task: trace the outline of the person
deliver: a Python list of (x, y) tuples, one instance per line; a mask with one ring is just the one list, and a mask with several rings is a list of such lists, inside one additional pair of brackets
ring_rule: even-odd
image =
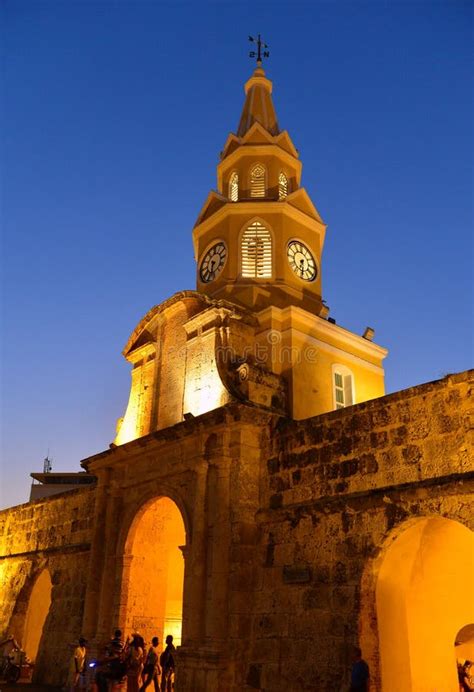
[(20, 650), (21, 648), (14, 636), (11, 633), (6, 639), (0, 642), (0, 674), (3, 674), (4, 670), (8, 667), (10, 661), (10, 657), (11, 653), (15, 650)]
[(460, 692), (469, 692), (474, 689), (474, 684), (470, 676), (470, 672), (472, 664), (471, 660), (466, 660), (459, 670), (459, 678)]
[(351, 674), (351, 684), (349, 690), (351, 692), (368, 692), (369, 676), (369, 667), (365, 660), (362, 659), (362, 653), (360, 647), (354, 647), (354, 653)]
[(143, 669), (144, 649), (144, 645), (143, 638), (137, 633), (133, 634), (131, 643), (129, 647), (127, 658), (127, 692), (139, 692), (142, 669)]
[(159, 684), (158, 677), (161, 672), (159, 662), (159, 656), (158, 652), (159, 638), (156, 636), (152, 638), (152, 644), (149, 649), (146, 658), (145, 664), (143, 670), (143, 678), (144, 680), (139, 692), (143, 692), (153, 680), (155, 692), (159, 692)]
[(114, 633), (114, 637), (112, 638), (108, 647), (109, 656), (114, 656), (122, 654), (125, 647), (125, 644), (122, 638), (122, 633), (120, 629), (116, 629)]
[(126, 673), (126, 665), (123, 659), (125, 644), (122, 638), (122, 631), (116, 628), (114, 635), (106, 649), (106, 658), (97, 664), (101, 667), (95, 677), (95, 681), (98, 692), (108, 692), (108, 685), (109, 681), (118, 681), (125, 677)]
[(86, 640), (81, 636), (78, 641), (78, 645), (74, 650), (70, 663), (68, 675), (68, 685), (71, 692), (77, 689), (79, 685), (81, 675), (84, 671), (86, 656)]
[(162, 668), (161, 691), (164, 692), (170, 692), (173, 688), (175, 669), (176, 648), (173, 644), (173, 635), (167, 635), (166, 640), (166, 646), (160, 657), (160, 663)]

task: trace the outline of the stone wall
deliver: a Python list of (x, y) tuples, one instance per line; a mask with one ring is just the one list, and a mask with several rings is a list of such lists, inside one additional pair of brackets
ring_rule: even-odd
[(253, 575), (254, 600), (239, 604), (234, 615), (237, 622), (234, 636), (247, 634), (253, 643), (244, 679), (237, 680), (237, 690), (246, 683), (251, 690), (344, 690), (352, 646), (360, 640), (371, 667), (374, 689), (380, 689), (375, 600), (375, 575), (371, 567), (390, 535), (422, 516), (444, 516), (474, 528), (474, 466), (468, 441), (472, 417), (469, 412), (470, 373), (465, 373), (299, 423), (282, 419), (272, 422), (269, 433), (268, 455), (261, 485), (261, 509), (257, 515), (262, 534), (259, 550), (259, 571)]
[(474, 465), (469, 454), (472, 417), (469, 412), (470, 372), (299, 422), (249, 405), (234, 403), (93, 456), (83, 464), (99, 478), (97, 486), (16, 507), (0, 513), (0, 636), (11, 631), (22, 640), (27, 608), (37, 576), (47, 568), (52, 584), (52, 604), (46, 620), (37, 663), (37, 678), (50, 683), (63, 683), (70, 652), (68, 645), (82, 633), (97, 644), (106, 639), (117, 625), (127, 626), (128, 546), (137, 520), (155, 498), (168, 497), (175, 503), (183, 519), (186, 534), (183, 611), (183, 646), (180, 652), (177, 690), (197, 692), (222, 692), (243, 690), (332, 692), (347, 689), (348, 656), (352, 645), (360, 641), (370, 665), (375, 690), (381, 689), (375, 592), (378, 563), (391, 539), (422, 517), (444, 517), (466, 526), (473, 526)]
[(71, 651), (69, 644), (74, 642), (81, 633), (83, 611), (88, 569), (95, 495), (94, 489), (90, 487), (11, 508), (0, 513), (0, 640), (12, 632), (21, 645), (26, 634), (25, 622), (31, 594), (38, 576), (46, 569), (52, 582), (51, 605), (43, 627), (35, 668), (35, 677), (51, 684), (64, 684)]

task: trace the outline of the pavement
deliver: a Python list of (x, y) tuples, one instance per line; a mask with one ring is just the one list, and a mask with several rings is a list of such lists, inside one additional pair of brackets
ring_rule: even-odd
[(23, 692), (60, 692), (62, 688), (58, 687), (38, 685), (32, 683), (19, 681), (18, 683), (14, 684), (4, 682), (0, 680), (0, 692), (12, 692), (16, 690), (17, 692), (20, 690)]

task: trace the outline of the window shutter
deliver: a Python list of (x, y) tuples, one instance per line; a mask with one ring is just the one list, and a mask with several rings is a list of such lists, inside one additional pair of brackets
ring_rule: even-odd
[(352, 375), (344, 375), (344, 405), (349, 406), (353, 404), (352, 387)]
[(286, 175), (282, 172), (279, 175), (279, 201), (283, 200), (287, 197), (288, 191), (288, 180)]
[(251, 278), (271, 278), (272, 272), (272, 242), (270, 232), (260, 222), (256, 221), (251, 224), (243, 233), (241, 244), (242, 277)]
[(344, 375), (340, 372), (335, 371), (334, 374), (334, 395), (336, 410), (353, 404), (353, 382), (351, 374), (346, 374)]
[(261, 164), (257, 164), (251, 169), (250, 184), (250, 193), (251, 197), (265, 197), (265, 168)]
[(230, 177), (229, 186), (229, 197), (232, 202), (238, 201), (238, 192), (239, 194), (238, 186), (239, 180), (238, 175), (235, 171)]

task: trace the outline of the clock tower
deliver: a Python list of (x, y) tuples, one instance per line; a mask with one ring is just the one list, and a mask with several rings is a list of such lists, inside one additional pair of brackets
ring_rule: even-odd
[(301, 185), (301, 161), (288, 133), (279, 127), (272, 99), (272, 84), (259, 64), (245, 86), (245, 101), (236, 134), (230, 134), (223, 149), (217, 169), (217, 191), (210, 192), (194, 226), (193, 237), (197, 263), (197, 289), (210, 297), (227, 299), (254, 310), (272, 306), (283, 308), (291, 305), (298, 306), (315, 315), (325, 314), (327, 310), (322, 301), (321, 260), (326, 227), (305, 189)]
[(120, 444), (238, 400), (300, 420), (384, 395), (384, 374), (382, 362), (388, 351), (372, 342), (374, 331), (369, 327), (359, 336), (337, 325), (322, 297), (322, 258), (326, 226), (301, 182), (302, 163), (287, 131), (280, 129), (272, 99), (272, 85), (258, 59), (256, 68), (245, 86), (245, 101), (236, 133), (228, 135), (217, 168), (217, 190), (210, 192), (192, 230), (197, 269), (197, 291), (182, 291), (149, 311), (133, 331), (123, 353), (133, 366), (130, 398), (124, 417), (119, 421), (114, 444)]

